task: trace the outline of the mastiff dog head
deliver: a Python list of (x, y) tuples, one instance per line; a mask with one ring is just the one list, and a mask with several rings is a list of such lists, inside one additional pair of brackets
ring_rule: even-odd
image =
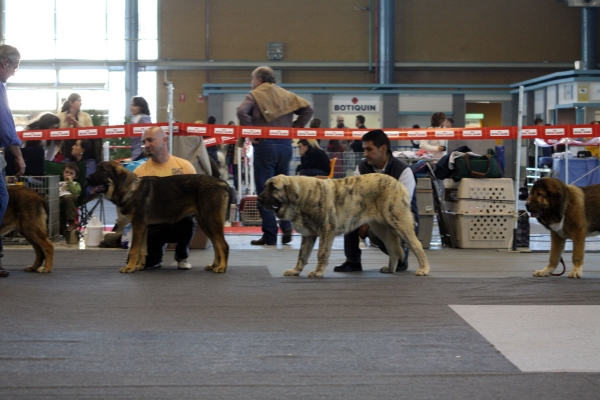
[(268, 210), (273, 210), (278, 218), (287, 220), (291, 220), (296, 213), (298, 203), (300, 199), (300, 189), (297, 182), (294, 181), (293, 177), (289, 177), (284, 175), (279, 175), (267, 180), (264, 191), (258, 197), (258, 201), (262, 207)]
[(554, 178), (541, 178), (533, 184), (528, 198), (526, 202), (526, 208), (532, 218), (537, 218), (539, 222), (546, 226), (559, 223), (565, 214), (567, 209), (569, 198), (569, 193), (567, 185), (563, 182)]
[(110, 200), (114, 192), (115, 186), (118, 187), (123, 185), (131, 173), (124, 167), (115, 161), (106, 161), (99, 164), (95, 172), (89, 175), (87, 178), (88, 185), (94, 187), (93, 193), (102, 194), (106, 194), (106, 198)]

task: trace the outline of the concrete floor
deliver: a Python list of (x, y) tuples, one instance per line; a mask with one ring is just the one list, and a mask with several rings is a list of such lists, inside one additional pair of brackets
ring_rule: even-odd
[(178, 271), (169, 251), (162, 269), (125, 275), (118, 272), (126, 257), (126, 250), (89, 248), (84, 250), (58, 242), (55, 267), (51, 274), (26, 273), (21, 270), (34, 256), (29, 246), (7, 246), (3, 263), (12, 276), (0, 280), (0, 399), (142, 399), (278, 399), (335, 398), (554, 399), (597, 399), (600, 395), (600, 255), (595, 251), (587, 252), (584, 279), (532, 278), (532, 271), (546, 266), (548, 252), (512, 253), (506, 249), (466, 250), (441, 248), (435, 244), (426, 252), (432, 268), (430, 277), (415, 277), (414, 256), (408, 272), (389, 275), (377, 272), (387, 259), (376, 247), (363, 248), (363, 273), (342, 274), (333, 272), (333, 265), (344, 261), (342, 237), (336, 238), (329, 266), (323, 279), (308, 279), (305, 273), (315, 267), (314, 258), (300, 277), (283, 277), (283, 271), (295, 265), (301, 237), (295, 235), (291, 244), (257, 248), (248, 244), (258, 236), (227, 236), (232, 249), (227, 274), (214, 274), (202, 270), (212, 259), (212, 249), (191, 251), (191, 271)]

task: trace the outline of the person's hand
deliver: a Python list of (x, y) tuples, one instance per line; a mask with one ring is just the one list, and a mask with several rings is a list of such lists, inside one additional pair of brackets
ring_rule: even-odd
[(438, 148), (438, 152), (439, 151), (441, 152), (446, 151), (446, 146), (439, 146)]
[(73, 180), (72, 176), (65, 176), (65, 181), (68, 183), (73, 181)]
[(371, 227), (367, 224), (363, 224), (359, 229), (358, 234), (360, 238), (364, 240), (367, 236), (368, 231), (370, 228)]
[(25, 172), (26, 166), (25, 162), (22, 156), (20, 157), (15, 157), (15, 164), (16, 168), (15, 177), (17, 177), (21, 176)]
[(69, 125), (77, 126), (78, 122), (73, 116), (72, 114), (66, 114), (66, 121), (67, 121)]

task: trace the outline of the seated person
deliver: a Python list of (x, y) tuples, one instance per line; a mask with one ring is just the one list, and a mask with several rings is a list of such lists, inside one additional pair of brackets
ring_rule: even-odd
[[(412, 170), (407, 164), (393, 156), (390, 149), (391, 143), (387, 135), (381, 130), (371, 130), (362, 137), (365, 158), (359, 164), (354, 172), (355, 176), (373, 173), (381, 173), (386, 174), (396, 179), (405, 186), (411, 199), (411, 211), (414, 217), (415, 227), (415, 233), (418, 234), (419, 216), (416, 195), (416, 178)], [(353, 231), (344, 235), (344, 252), (347, 260), (334, 268), (334, 272), (355, 272), (362, 271), (361, 258), (361, 250), (359, 246), (359, 238), (369, 237), (372, 243), (387, 255), (388, 253), (382, 240), (375, 235), (367, 223)], [(408, 270), (408, 248), (403, 244), (405, 254), (404, 259), (399, 260), (396, 268), (396, 272)]]
[[(176, 242), (175, 259), (178, 263), (178, 269), (187, 270), (191, 269), (191, 264), (187, 262), (191, 242), (195, 232), (195, 224), (193, 216), (188, 216), (173, 224), (168, 223), (149, 225), (147, 236), (147, 254), (145, 262), (145, 268), (161, 268), (164, 244)], [(189, 161), (170, 155), (168, 148), (168, 138), (161, 127), (151, 127), (146, 130), (142, 137), (145, 153), (149, 159), (133, 171), (138, 177), (153, 176), (165, 177), (173, 175), (190, 174), (196, 174), (196, 170)]]
[[(75, 144), (71, 147), (71, 153), (70, 157), (65, 159), (63, 162), (77, 162), (75, 163), (85, 162), (85, 173), (84, 178), (86, 178), (96, 170), (97, 164), (96, 160), (94, 158), (93, 146), (91, 140), (76, 140)], [(90, 195), (92, 187), (88, 186), (87, 189), (86, 196)]]
[(298, 166), (296, 172), (297, 175), (310, 176), (325, 176), (329, 175), (330, 165), (329, 159), (327, 155), (320, 147), (316, 140), (299, 139), (298, 143), (298, 147), (301, 157), (301, 162)]
[(64, 226), (61, 217), (61, 225), (60, 229), (63, 233), (67, 230), (71, 230), (75, 229), (75, 222), (77, 215), (76, 207), (77, 201), (82, 190), (81, 185), (76, 180), (79, 175), (79, 166), (74, 162), (68, 162), (63, 172), (63, 181), (59, 182), (59, 190), (61, 214), (66, 216), (65, 220), (66, 226)]

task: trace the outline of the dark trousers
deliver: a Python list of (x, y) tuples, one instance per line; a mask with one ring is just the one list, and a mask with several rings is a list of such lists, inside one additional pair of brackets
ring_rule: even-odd
[[(359, 246), (360, 240), (358, 233), (360, 229), (356, 229), (356, 230), (344, 235), (344, 251), (347, 261), (358, 263), (362, 262), (361, 261), (361, 254), (362, 252)], [(377, 237), (370, 229), (368, 232), (368, 236), (372, 243), (376, 245), (380, 250), (386, 254), (388, 254), (387, 250), (382, 240)], [(415, 219), (415, 234), (419, 235), (418, 234), (419, 228), (417, 216)]]
[[(289, 167), (293, 154), (291, 140), (283, 139), (265, 139), (254, 145), (254, 175), (257, 194), (260, 194), (265, 188), (266, 181), (270, 178), (280, 174), (289, 175)], [(274, 212), (270, 210), (266, 210), (258, 203), (258, 209), (262, 219), (262, 224), (263, 238), (266, 243), (272, 244), (277, 242), (277, 234), (278, 230), (276, 218)], [(282, 231), (292, 230), (292, 226), (290, 221), (279, 221)]]
[(325, 172), (319, 169), (315, 168), (308, 168), (310, 169), (305, 169), (301, 170), (298, 174), (302, 176), (328, 176), (330, 172)]
[(147, 249), (148, 253), (146, 260), (145, 265), (149, 267), (153, 266), (162, 262), (164, 247), (166, 243), (176, 243), (175, 254), (175, 260), (180, 261), (189, 258), (190, 244), (194, 235), (196, 227), (194, 220), (192, 216), (188, 216), (173, 224), (157, 224), (148, 226)]

